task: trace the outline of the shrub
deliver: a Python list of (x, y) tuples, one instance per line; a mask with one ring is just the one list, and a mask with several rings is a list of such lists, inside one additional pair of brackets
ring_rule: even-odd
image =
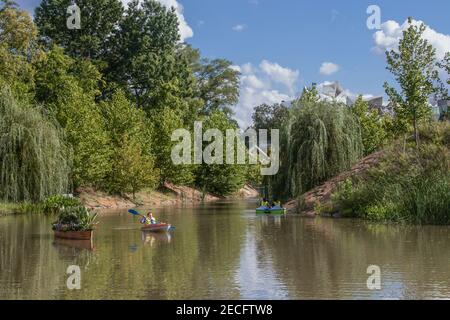
[(44, 200), (42, 205), (42, 209), (44, 213), (59, 213), (62, 209), (73, 207), (80, 206), (81, 204), (79, 200), (75, 198), (71, 198), (61, 195), (56, 195), (48, 197)]

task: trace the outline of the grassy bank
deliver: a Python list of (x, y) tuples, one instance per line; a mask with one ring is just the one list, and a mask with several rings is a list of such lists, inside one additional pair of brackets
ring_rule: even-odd
[(417, 224), (431, 224), (446, 225), (450, 224), (450, 126), (449, 123), (422, 129), (422, 143), (419, 149), (408, 144), (398, 143), (386, 149), (385, 155), (377, 166), (368, 171), (367, 175), (363, 177), (352, 177), (342, 183), (332, 197), (331, 205), (319, 208), (322, 212), (339, 212), (342, 216), (362, 218), (374, 221), (384, 221), (401, 222)]
[(13, 214), (35, 213), (43, 213), (42, 207), (40, 204), (24, 203), (16, 203), (0, 202), (0, 216), (3, 216)]

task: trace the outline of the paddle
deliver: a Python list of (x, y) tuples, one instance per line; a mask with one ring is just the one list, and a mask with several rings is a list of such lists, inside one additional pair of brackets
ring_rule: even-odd
[[(129, 209), (128, 212), (133, 215), (140, 216), (146, 218), (145, 216), (141, 214), (137, 211), (133, 209)], [(174, 230), (175, 228), (176, 227), (172, 226), (171, 225), (170, 230)]]
[(128, 211), (130, 214), (140, 216), (145, 218), (146, 217), (135, 210), (133, 209), (129, 209)]
[(127, 211), (132, 214), (132, 215), (144, 217), (144, 216), (135, 210), (134, 209), (131, 209)]

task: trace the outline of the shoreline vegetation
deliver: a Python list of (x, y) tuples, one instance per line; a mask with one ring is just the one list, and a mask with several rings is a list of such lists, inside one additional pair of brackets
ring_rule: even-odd
[[(423, 37), (426, 27), (420, 23), (414, 23), (410, 17), (397, 49), (386, 52), (387, 68), (397, 82), (393, 85), (385, 83), (384, 88), (390, 101), (386, 111), (370, 106), (360, 95), (351, 107), (335, 102), (325, 102), (320, 99), (315, 85), (304, 90), (303, 95), (288, 108), (279, 105), (256, 110), (254, 118), (262, 127), (276, 123), (282, 129), (281, 149), (285, 151), (281, 156), (280, 175), (265, 179), (273, 194), (283, 194), (288, 212), (301, 213), (310, 217), (318, 215), (337, 217), (359, 218), (371, 221), (423, 225), (450, 225), (450, 127), (448, 106), (450, 78), (440, 78), (446, 74), (450, 76), (450, 51), (446, 54), (444, 59), (437, 57), (435, 48)], [(432, 98), (446, 103), (446, 109), (441, 110), (438, 118), (434, 117), (429, 102)]]
[[(226, 197), (222, 197), (209, 194), (204, 195), (201, 191), (189, 187), (170, 184), (166, 184), (165, 187), (157, 190), (144, 190), (136, 194), (134, 201), (132, 195), (112, 195), (102, 191), (94, 190), (90, 188), (78, 190), (77, 195), (73, 199), (89, 209), (125, 209), (143, 206), (144, 207), (166, 207), (207, 202), (211, 202), (226, 199), (254, 199), (258, 198), (258, 191), (249, 185), (246, 185), (236, 193)], [(15, 214), (38, 213), (45, 213), (44, 205), (41, 203), (14, 203), (0, 202), (0, 217)]]
[(327, 217), (360, 218), (371, 221), (418, 224), (443, 225), (450, 225), (450, 122), (432, 123), (418, 129), (421, 139), (421, 145), (419, 149), (415, 148), (413, 135), (409, 141), (397, 141), (380, 151), (370, 155), (355, 164), (350, 171), (345, 171), (297, 198), (285, 203), (289, 213), (297, 213), (311, 217), (318, 215)]
[[(251, 129), (279, 129), (279, 172), (274, 176), (261, 176), (259, 165), (232, 165), (206, 164), (174, 165), (171, 153), (180, 141), (171, 141), (172, 132), (181, 128), (194, 135), (194, 123), (201, 120), (204, 130), (213, 129), (223, 132), (239, 129), (232, 107), (238, 105), (241, 75), (232, 62), (224, 59), (209, 60), (189, 44), (181, 43), (177, 13), (154, 0), (131, 1), (125, 8), (120, 0), (85, 0), (81, 9), (81, 16), (95, 17), (95, 26), (84, 28), (83, 34), (64, 28), (67, 7), (72, 1), (40, 1), (33, 18), (11, 1), (0, 0), (0, 211), (39, 212), (56, 212), (62, 208), (83, 204), (91, 208), (164, 205), (212, 200), (252, 192), (241, 188), (247, 185), (265, 186), (265, 197), (286, 200), (289, 211), (305, 212), (309, 217), (317, 214), (419, 224), (450, 224), (449, 110), (442, 112), (437, 119), (433, 118), (430, 100), (448, 102), (450, 79), (450, 52), (438, 57), (435, 48), (423, 37), (426, 27), (410, 18), (396, 49), (386, 52), (386, 67), (396, 82), (383, 84), (389, 105), (372, 106), (360, 95), (352, 105), (321, 97), (314, 83), (288, 106), (283, 103), (255, 106)], [(59, 195), (76, 194), (79, 200), (70, 200)]]
[(240, 73), (233, 68), (232, 62), (224, 59), (210, 60), (202, 56), (199, 50), (181, 42), (176, 11), (153, 0), (134, 1), (125, 7), (120, 0), (86, 0), (81, 7), (81, 15), (95, 22), (95, 26), (85, 26), (82, 33), (67, 29), (65, 19), (70, 0), (56, 1), (40, 1), (33, 18), (13, 1), (0, 0), (0, 204), (0, 211), (37, 212), (59, 205), (66, 207), (66, 200), (57, 195), (75, 194), (85, 206), (95, 208), (127, 207), (139, 205), (172, 204), (188, 201), (206, 201), (233, 196), (248, 184), (256, 185), (260, 182), (259, 167), (247, 164), (226, 166), (201, 164), (177, 165), (172, 162), (172, 151), (179, 142), (171, 139), (173, 132), (180, 129), (193, 133), (195, 121), (201, 121), (205, 129), (236, 130), (238, 126), (230, 107), (238, 102)]

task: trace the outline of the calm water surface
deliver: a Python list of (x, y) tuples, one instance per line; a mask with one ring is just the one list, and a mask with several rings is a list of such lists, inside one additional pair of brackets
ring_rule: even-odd
[[(0, 299), (310, 299), (314, 298), (325, 299), (445, 299), (450, 298), (450, 227), (413, 227), (380, 225), (351, 220), (311, 219), (294, 216), (279, 217), (255, 216), (255, 203), (247, 202), (209, 204), (192, 208), (167, 208), (155, 210), (158, 219), (172, 223), (177, 228), (169, 234), (144, 234), (140, 231), (138, 219), (122, 211), (101, 213), (99, 226), (92, 243), (55, 240), (50, 227), (51, 218), (31, 215), (0, 217)], [(382, 272), (382, 291), (369, 291), (366, 285), (367, 277), (366, 270), (369, 265), (379, 265)], [(81, 290), (67, 290), (67, 267), (71, 265), (78, 265), (82, 269)]]

